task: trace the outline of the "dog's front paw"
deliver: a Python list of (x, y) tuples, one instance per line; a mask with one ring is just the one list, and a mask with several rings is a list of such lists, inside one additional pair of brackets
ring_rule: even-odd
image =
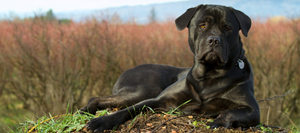
[(229, 120), (225, 119), (227, 118), (223, 116), (225, 115), (220, 115), (219, 117), (215, 119), (212, 123), (208, 124), (209, 125), (211, 129), (216, 129), (220, 127), (230, 128), (228, 127), (230, 127), (230, 123)]
[(109, 116), (101, 116), (103, 117), (99, 117), (91, 120), (87, 123), (87, 129), (92, 131), (96, 133), (100, 133), (104, 131), (104, 130), (108, 130), (112, 129), (115, 125), (114, 126), (113, 122), (110, 121)]
[(79, 110), (81, 114), (84, 114), (89, 113), (95, 115), (97, 110), (97, 108), (95, 108), (88, 106), (84, 106), (86, 107), (83, 107), (80, 109)]
[(88, 103), (87, 106), (81, 108), (80, 110), (81, 114), (86, 114), (83, 112), (85, 112), (95, 115), (97, 110), (98, 104), (96, 98), (91, 98)]
[(210, 126), (211, 129), (216, 129), (220, 127), (223, 127), (228, 128), (226, 126), (227, 124), (220, 122), (213, 122), (207, 125)]

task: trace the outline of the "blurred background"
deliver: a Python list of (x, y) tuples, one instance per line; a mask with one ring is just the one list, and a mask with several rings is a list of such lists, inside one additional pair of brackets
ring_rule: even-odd
[(153, 0), (149, 1), (133, 0), (50, 0), (25, 0), (12, 0), (8, 1), (0, 0), (0, 124), (0, 132), (6, 132), (8, 128), (15, 129), (23, 122), (29, 119), (33, 120), (43, 115), (57, 115), (65, 113), (69, 103), (70, 111), (75, 111), (87, 104), (90, 97), (110, 95), (114, 84), (121, 73), (135, 66), (146, 63), (166, 64), (181, 67), (191, 67), (193, 63), (193, 56), (188, 45), (187, 30), (178, 32), (173, 21), (189, 8), (202, 4), (216, 4), (230, 6), (242, 11), (252, 18), (252, 27), (247, 38), (242, 36), (246, 55), (252, 64), (255, 78), (255, 96), (259, 102), (261, 114), (261, 123), (288, 128), (300, 128), (300, 88), (300, 7), (300, 1), (294, 0), (232, 0), (228, 1), (220, 0)]

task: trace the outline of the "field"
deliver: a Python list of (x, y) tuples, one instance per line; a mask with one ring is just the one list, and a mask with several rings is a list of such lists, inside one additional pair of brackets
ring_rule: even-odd
[[(193, 56), (188, 45), (187, 30), (177, 31), (173, 22), (152, 23), (144, 25), (132, 23), (124, 23), (113, 17), (106, 17), (99, 19), (90, 19), (85, 22), (64, 24), (55, 21), (50, 22), (41, 18), (21, 21), (0, 21), (0, 103), (1, 107), (0, 116), (0, 131), (8, 125), (12, 128), (17, 127), (19, 122), (25, 121), (25, 117), (32, 119), (48, 114), (57, 115), (66, 113), (66, 107), (70, 105), (70, 111), (74, 111), (84, 106), (91, 97), (109, 95), (115, 82), (120, 74), (126, 70), (138, 65), (148, 63), (165, 64), (182, 67), (191, 67), (193, 63)], [(255, 96), (259, 102), (261, 113), (261, 122), (268, 125), (273, 125), (287, 128), (294, 127), (300, 127), (300, 88), (300, 60), (300, 20), (290, 19), (283, 21), (274, 21), (270, 20), (265, 22), (254, 20), (247, 38), (241, 36), (246, 51), (246, 55), (252, 64), (255, 78)]]

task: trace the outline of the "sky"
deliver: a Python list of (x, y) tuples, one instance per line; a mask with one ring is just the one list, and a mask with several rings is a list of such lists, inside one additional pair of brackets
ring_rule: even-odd
[(140, 5), (144, 5), (156, 3), (162, 3), (176, 1), (183, 1), (181, 0), (0, 0), (0, 13), (7, 13), (11, 12), (16, 13), (31, 13), (37, 11), (46, 11), (50, 9), (51, 9), (56, 12), (73, 11), (77, 10), (96, 9), (102, 9), (112, 7), (127, 6)]

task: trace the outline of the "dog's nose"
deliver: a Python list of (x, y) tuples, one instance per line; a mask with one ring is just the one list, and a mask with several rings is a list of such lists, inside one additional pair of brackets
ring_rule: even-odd
[(207, 44), (211, 46), (214, 46), (219, 44), (220, 42), (220, 38), (215, 36), (210, 36), (212, 37), (208, 37), (207, 40)]

